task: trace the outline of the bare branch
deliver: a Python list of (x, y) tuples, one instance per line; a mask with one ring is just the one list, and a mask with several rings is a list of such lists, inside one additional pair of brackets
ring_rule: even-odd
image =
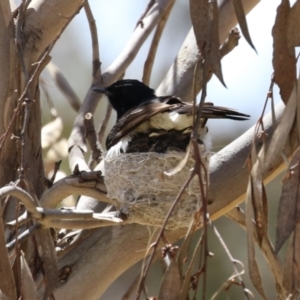
[[(85, 241), (84, 254), (79, 257), (76, 249), (64, 252), (64, 258), (60, 259), (59, 264), (62, 266), (67, 263), (74, 262), (74, 266), (82, 272), (74, 273), (69, 282), (75, 289), (70, 292), (69, 285), (62, 285), (55, 291), (54, 296), (63, 298), (67, 295), (75, 299), (79, 299), (83, 297), (99, 297), (116, 278), (125, 270), (145, 256), (146, 245), (154, 241), (157, 233), (156, 229), (152, 228), (156, 233), (153, 237), (153, 232), (149, 232), (146, 227), (132, 224), (122, 227), (110, 228), (105, 228), (97, 230), (87, 237)], [(245, 189), (248, 177), (248, 172), (242, 168), (251, 148), (255, 127), (253, 127), (241, 137), (212, 157), (210, 167), (210, 176), (211, 180), (209, 200), (209, 212), (213, 220), (224, 214), (245, 199)], [(283, 169), (280, 159), (268, 169), (264, 176), (267, 183)], [(185, 234), (186, 229), (169, 231), (165, 232), (170, 242), (177, 240)], [(267, 134), (267, 142), (271, 140), (272, 125), (272, 113), (264, 118), (265, 129)], [(279, 104), (276, 108), (276, 115), (278, 121), (284, 109), (284, 104)], [(92, 278), (83, 278), (81, 273), (91, 269), (95, 270)], [(79, 285), (90, 285), (92, 289), (82, 291)], [(107, 260), (103, 261), (103, 255), (109, 251), (111, 256), (106, 256)], [(102, 279), (101, 286), (95, 283)], [(112, 263), (114, 266), (114, 270), (110, 272)], [(103, 271), (107, 275), (103, 279)], [(90, 259), (91, 255), (93, 258), (92, 262)], [(148, 240), (151, 235), (151, 241)]]
[(162, 16), (161, 19), (158, 24), (151, 44), (147, 58), (144, 65), (144, 69), (142, 81), (147, 85), (149, 85), (150, 81), (151, 74), (154, 62), (155, 57), (159, 43), (160, 40), (167, 21), (171, 12), (172, 9), (175, 2), (176, 1), (172, 0)]
[(41, 1), (35, 0), (30, 2), (26, 14), (26, 21), (23, 28), (24, 40), (26, 40), (24, 51), (25, 64), (30, 71), (31, 63), (39, 60), (39, 58), (46, 48), (53, 43), (62, 32), (72, 19), (79, 11), (83, 4), (83, 0), (77, 0), (73, 1), (71, 0), (63, 1), (57, 0), (49, 2), (50, 1)]
[(93, 84), (95, 84), (99, 83), (101, 76), (101, 66), (99, 49), (98, 38), (96, 23), (88, 1), (87, 0), (84, 4), (84, 6), (85, 12), (88, 20), (90, 29), (92, 42), (93, 70), (92, 75), (93, 73)]
[(27, 211), (36, 219), (40, 219), (42, 216), (38, 211), (36, 208), (35, 202), (34, 200), (29, 193), (22, 189), (16, 186), (5, 186), (0, 189), (0, 199), (9, 196), (13, 196), (17, 198), (23, 203), (26, 208)]
[(94, 126), (94, 121), (93, 116), (91, 113), (87, 113), (85, 116), (84, 120), (84, 124), (86, 132), (86, 137), (88, 140), (92, 153), (92, 162), (94, 162), (99, 163), (101, 159), (103, 151), (102, 150), (100, 143), (98, 142), (96, 132)]
[(45, 191), (40, 200), (41, 205), (46, 208), (54, 208), (65, 198), (70, 195), (76, 194), (79, 195), (85, 195), (106, 203), (115, 204), (112, 200), (106, 197), (106, 188), (103, 182), (96, 180), (82, 181), (81, 177), (76, 177), (72, 176), (66, 177), (56, 182), (50, 189)]
[(100, 130), (98, 134), (98, 139), (102, 145), (104, 142), (104, 137), (105, 133), (109, 120), (111, 116), (112, 111), (112, 107), (110, 103), (108, 102), (106, 111), (104, 119), (101, 125)]
[(133, 60), (141, 47), (151, 32), (155, 27), (158, 23), (165, 11), (169, 7), (171, 0), (159, 0), (155, 2), (155, 3), (143, 18), (143, 27), (137, 26), (122, 52), (111, 65), (103, 74), (102, 79), (103, 79), (102, 84), (104, 87), (109, 85), (122, 76), (122, 75)]

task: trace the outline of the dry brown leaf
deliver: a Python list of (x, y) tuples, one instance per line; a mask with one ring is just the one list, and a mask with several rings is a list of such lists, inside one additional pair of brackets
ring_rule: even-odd
[[(296, 108), (297, 102), (297, 90), (295, 86), (287, 104), (280, 121), (273, 135), (270, 143), (264, 157), (264, 170), (269, 170), (269, 169), (274, 161), (280, 158), (285, 146), (295, 119)], [(297, 85), (300, 85), (300, 76), (298, 79)]]
[(182, 170), (186, 164), (190, 156), (190, 148), (191, 150), (190, 144), (189, 144), (186, 150), (186, 153), (183, 159), (181, 160), (180, 161), (177, 166), (170, 170), (164, 171), (164, 174), (168, 176), (172, 176), (176, 174)]
[(233, 3), (236, 16), (241, 29), (243, 35), (246, 40), (252, 48), (256, 51), (255, 47), (252, 42), (249, 32), (246, 19), (242, 1), (240, 0), (233, 0)]
[(22, 299), (27, 300), (37, 300), (38, 298), (36, 287), (32, 276), (31, 272), (24, 255), (25, 254), (21, 253), (20, 258), (20, 267), (21, 271), (20, 273), (21, 277), (22, 295)]
[(288, 47), (290, 48), (300, 46), (300, 29), (299, 31), (300, 25), (300, 1), (298, 0), (297, 0), (292, 7), (288, 18), (287, 31), (287, 37)]
[(290, 5), (289, 0), (282, 0), (281, 4), (277, 7), (277, 13), (275, 23), (272, 30), (273, 40), (273, 60), (274, 76), (274, 80), (280, 89), (280, 94), (282, 99), (286, 104), (288, 101), (291, 93), (296, 79), (296, 61), (294, 48), (289, 48), (288, 46), (287, 31), (288, 21), (290, 10)]
[(11, 267), (10, 265), (8, 253), (5, 244), (4, 226), (3, 225), (2, 218), (0, 218), (0, 279), (0, 299), (6, 300), (17, 299), (17, 295), (15, 286), (15, 282)]
[(180, 300), (180, 293), (182, 285), (182, 281), (181, 278), (178, 264), (175, 258), (173, 258), (164, 275), (160, 289), (158, 299), (163, 300), (176, 299)]
[(276, 235), (275, 252), (278, 253), (284, 243), (294, 230), (300, 216), (300, 146), (295, 152), (289, 166), (287, 174), (285, 177), (281, 195), (279, 203), (277, 220)]
[(43, 264), (44, 272), (45, 292), (44, 299), (47, 299), (52, 292), (54, 288), (57, 284), (58, 276), (58, 269), (54, 245), (52, 238), (48, 229), (38, 229), (35, 234), (36, 242), (39, 250), (41, 260)]
[(207, 45), (208, 35), (208, 2), (207, 0), (190, 0), (190, 14), (194, 32), (199, 50), (202, 55), (205, 56), (205, 54), (203, 50)]
[[(252, 147), (251, 156), (251, 161), (252, 169), (250, 177), (252, 190), (252, 206), (254, 214), (255, 226), (256, 231), (259, 244), (261, 247), (262, 239), (267, 238), (268, 232), (268, 213), (267, 198), (264, 185), (263, 180), (262, 158), (257, 156), (256, 149), (255, 147)], [(264, 145), (261, 151), (264, 152)]]
[(288, 249), (286, 255), (284, 266), (283, 275), (283, 282), (284, 286), (289, 293), (293, 295), (293, 293), (297, 293), (297, 287), (299, 287), (300, 281), (300, 223), (298, 222), (296, 226), (296, 228), (292, 237), (290, 240)]
[(219, 24), (218, 8), (217, 1), (197, 0), (190, 0), (190, 13), (194, 32), (199, 50), (203, 57), (207, 60), (206, 64), (206, 68), (207, 72), (212, 72), (218, 77), (221, 82), (225, 85), (222, 74), (221, 63), (221, 55), (219, 50), (220, 46), (219, 41), (219, 34), (218, 32)]
[(249, 275), (252, 282), (255, 287), (260, 294), (265, 300), (266, 298), (263, 288), (262, 281), (255, 255), (254, 236), (254, 225), (252, 220), (253, 216), (252, 206), (253, 200), (252, 189), (253, 191), (252, 182), (250, 178), (249, 180), (247, 189), (246, 206), (246, 223), (247, 239), (248, 257), (248, 261)]
[(208, 63), (207, 67), (209, 71), (213, 72), (218, 78), (224, 86), (226, 86), (223, 79), (221, 64), (221, 59), (219, 37), (219, 14), (217, 1), (209, 1), (209, 20), (210, 24), (208, 40), (209, 54), (208, 59)]

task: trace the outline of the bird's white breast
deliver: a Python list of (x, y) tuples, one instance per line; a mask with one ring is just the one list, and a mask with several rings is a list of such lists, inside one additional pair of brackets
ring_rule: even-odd
[(192, 126), (193, 119), (191, 115), (179, 114), (175, 112), (170, 112), (172, 113), (165, 112), (167, 113), (160, 113), (152, 117), (148, 120), (136, 128), (136, 132), (146, 132), (150, 129), (154, 129), (165, 130), (167, 131), (173, 129), (178, 130), (182, 130)]

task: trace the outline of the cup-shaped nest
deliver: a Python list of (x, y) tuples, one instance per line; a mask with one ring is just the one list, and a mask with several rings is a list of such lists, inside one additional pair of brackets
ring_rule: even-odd
[[(173, 151), (166, 153), (135, 153), (123, 154), (105, 159), (104, 163), (105, 173), (105, 183), (107, 187), (109, 197), (119, 203), (119, 208), (121, 212), (127, 214), (129, 221), (145, 225), (158, 226), (162, 225), (173, 202), (176, 198), (186, 180), (188, 179), (196, 163), (192, 151), (183, 168), (175, 174), (171, 176), (165, 174), (164, 172), (175, 168), (184, 159), (185, 153)], [(183, 193), (168, 221), (166, 229), (174, 229), (188, 227), (192, 219), (194, 214), (202, 205), (201, 194), (198, 176), (194, 177)], [(202, 165), (201, 169), (204, 191), (207, 187), (207, 175), (209, 160), (209, 154), (201, 144), (199, 147)]]

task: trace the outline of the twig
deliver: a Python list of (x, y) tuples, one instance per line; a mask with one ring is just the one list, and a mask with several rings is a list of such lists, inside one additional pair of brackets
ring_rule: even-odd
[[(255, 229), (253, 232), (255, 241), (260, 248), (271, 270), (276, 282), (280, 287), (283, 291), (282, 281), (283, 267), (282, 263), (280, 259), (275, 253), (274, 248), (269, 239), (263, 239), (261, 244), (259, 244), (259, 240), (258, 237), (257, 232)], [(235, 208), (227, 213), (226, 216), (237, 223), (245, 230), (246, 230), (246, 221), (244, 212), (239, 208)]]
[(61, 217), (57, 218), (53, 218), (49, 216), (45, 217), (45, 219), (41, 222), (40, 222), (44, 228), (50, 228), (69, 229), (73, 230), (78, 229), (89, 229), (103, 227), (111, 226), (116, 225), (120, 225), (120, 223), (124, 221), (123, 220), (118, 218), (113, 217), (111, 218), (102, 218), (100, 217), (87, 219), (89, 218), (66, 219), (66, 220)]
[(59, 171), (60, 166), (62, 161), (61, 160), (57, 162), (55, 162), (54, 167), (53, 174), (50, 180), (50, 181), (52, 184), (52, 186), (54, 182), (58, 171)]
[(174, 5), (175, 1), (176, 0), (171, 0), (168, 6), (162, 16), (158, 24), (151, 44), (146, 61), (145, 61), (143, 74), (142, 81), (147, 85), (149, 85), (150, 81), (151, 74), (154, 62), (155, 57), (159, 43), (160, 40), (167, 21), (169, 17), (171, 11)]
[(45, 62), (48, 62), (49, 58), (48, 55), (51, 50), (53, 45), (52, 45), (45, 53), (39, 62), (33, 65), (37, 65), (32, 75), (26, 84), (26, 85), (21, 95), (18, 100), (18, 103), (10, 122), (5, 133), (0, 137), (0, 152), (11, 128), (14, 123), (16, 118), (19, 113), (22, 106), (22, 101), (25, 97), (29, 88), (41, 71), (44, 66)]
[(72, 175), (59, 180), (49, 189), (44, 192), (40, 199), (40, 202), (43, 207), (52, 208), (56, 207), (63, 199), (70, 195), (76, 194), (79, 195), (85, 195), (91, 197), (100, 201), (115, 205), (117, 204), (112, 200), (106, 196), (106, 188), (103, 180), (97, 179), (84, 181), (80, 176), (76, 176)]
[(144, 20), (144, 18), (148, 13), (153, 6), (155, 2), (155, 0), (150, 0), (145, 10), (142, 14), (137, 23), (135, 28), (139, 26), (140, 24), (143, 29), (144, 27), (143, 18)]
[(16, 245), (16, 244), (21, 242), (25, 240), (32, 235), (35, 231), (35, 230), (39, 228), (39, 225), (37, 224), (35, 224), (28, 229), (21, 233), (22, 234), (17, 235), (17, 238), (11, 241), (7, 244), (6, 243), (6, 247), (10, 252)]
[(101, 146), (97, 139), (96, 130), (95, 132), (93, 116), (91, 113), (87, 113), (85, 116), (84, 120), (84, 124), (86, 132), (86, 137), (89, 143), (92, 153), (92, 163), (94, 162), (99, 163), (101, 159), (103, 151)]
[[(221, 236), (217, 229), (211, 221), (209, 223), (222, 246), (226, 253), (228, 257), (232, 263), (234, 271), (234, 275), (230, 277), (227, 281), (228, 282), (235, 279), (236, 278), (238, 278), (239, 282), (243, 288), (245, 297), (247, 299), (249, 299), (248, 295), (250, 294), (253, 297), (252, 293), (247, 289), (245, 284), (241, 276), (245, 271), (245, 269), (242, 263), (239, 261), (233, 258), (229, 250)], [(237, 266), (238, 262), (241, 266), (242, 264), (243, 270), (241, 271), (237, 270)], [(220, 290), (213, 295), (212, 299), (214, 299), (218, 294)]]
[(103, 141), (106, 129), (111, 116), (112, 111), (112, 107), (110, 103), (108, 102), (105, 116), (100, 128), (100, 131), (98, 133), (98, 140), (99, 140), (102, 145), (104, 141)]
[(238, 42), (240, 38), (239, 30), (236, 28), (235, 28), (231, 30), (228, 37), (224, 43), (220, 46), (220, 52), (221, 58), (222, 58), (234, 49), (238, 44)]
[(30, 194), (24, 190), (16, 186), (5, 186), (1, 188), (0, 189), (0, 199), (10, 195), (15, 197), (21, 201), (24, 205), (25, 206), (27, 211), (36, 219), (40, 219), (42, 216), (38, 211), (36, 208), (34, 200)]
[(140, 281), (136, 295), (136, 299), (139, 299), (141, 294), (142, 288), (143, 290), (145, 280), (151, 264), (154, 258), (160, 240), (162, 236), (165, 229), (167, 223), (175, 207), (179, 201), (183, 193), (188, 185), (196, 174), (193, 170), (189, 177), (181, 188), (176, 198), (173, 202), (169, 210), (160, 230), (158, 234), (155, 242), (151, 245), (152, 249), (152, 252), (147, 262), (146, 266), (143, 268)]
[(157, 0), (153, 5), (149, 11), (148, 9), (146, 14), (143, 18), (143, 28), (139, 26), (135, 28), (133, 33), (128, 42), (121, 53), (102, 75), (103, 82), (102, 83), (103, 86), (108, 86), (123, 75), (127, 68), (133, 60), (137, 54), (141, 47), (152, 31), (158, 23), (160, 19), (172, 0)]
[(100, 82), (101, 74), (101, 66), (99, 48), (98, 38), (96, 22), (94, 18), (88, 1), (85, 1), (84, 5), (84, 9), (88, 20), (91, 36), (92, 42), (93, 70), (92, 75), (93, 73), (93, 84), (97, 84)]

